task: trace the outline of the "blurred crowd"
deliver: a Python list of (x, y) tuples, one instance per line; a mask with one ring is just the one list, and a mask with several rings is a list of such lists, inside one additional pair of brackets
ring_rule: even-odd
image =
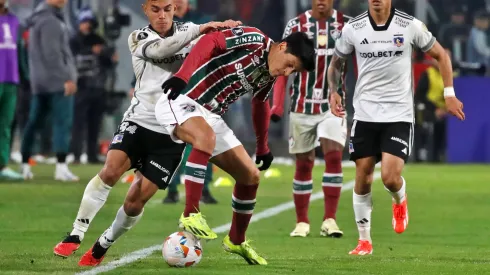
[[(121, 55), (126, 39), (121, 33), (121, 26), (111, 27), (114, 21), (100, 16), (102, 2), (124, 6), (124, 10), (134, 19), (141, 15), (140, 1), (128, 0), (110, 1), (22, 0), (0, 0), (0, 18), (3, 36), (0, 43), (0, 145), (0, 170), (11, 174), (15, 171), (6, 168), (12, 145), (16, 154), (12, 154), (17, 161), (33, 161), (33, 156), (38, 155), (55, 157), (58, 163), (66, 162), (67, 155), (75, 162), (80, 162), (83, 155), (89, 163), (100, 163), (104, 141), (112, 130), (102, 123), (108, 115), (116, 117), (117, 124), (122, 117), (120, 105), (127, 106), (133, 90), (130, 86), (123, 94), (117, 92), (115, 86), (123, 80), (133, 77), (128, 56)], [(489, 75), (490, 57), (489, 0), (451, 0), (449, 6), (446, 0), (428, 0), (425, 4), (425, 23), (451, 55), (457, 75)], [(274, 0), (175, 0), (178, 7), (176, 20), (202, 23), (212, 20), (237, 19), (259, 28), (276, 41), (281, 38), (292, 2), (296, 13), (309, 9), (311, 0), (280, 1)], [(418, 133), (414, 161), (444, 161), (445, 114), (440, 74), (434, 61), (421, 53), (414, 56), (414, 68)], [(233, 106), (225, 118), (238, 137), (245, 142), (255, 140), (251, 125), (250, 98), (245, 98)], [(347, 0), (335, 0), (335, 7), (346, 14), (354, 16), (366, 9), (367, 1)], [(287, 124), (284, 119), (281, 123), (271, 125), (271, 140), (280, 140), (287, 144)], [(395, 7), (415, 15), (417, 11), (418, 0), (393, 0)], [(349, 72), (347, 97), (352, 94), (356, 78)], [(128, 30), (143, 27), (126, 21)], [(91, 3), (99, 3), (97, 8), (86, 6)]]

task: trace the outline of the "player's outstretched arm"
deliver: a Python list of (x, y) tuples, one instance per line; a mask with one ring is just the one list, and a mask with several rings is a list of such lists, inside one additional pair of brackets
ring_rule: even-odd
[(463, 103), (457, 99), (454, 89), (453, 84), (453, 72), (452, 67), (451, 60), (448, 54), (438, 42), (435, 42), (434, 46), (429, 50), (427, 52), (429, 55), (438, 61), (439, 70), (443, 79), (444, 85), (444, 96), (446, 104), (447, 111), (461, 120), (465, 120), (465, 115), (463, 111)]
[(256, 164), (260, 164), (262, 161), (262, 165), (258, 169), (262, 171), (268, 169), (272, 163), (273, 159), (273, 156), (268, 146), (268, 131), (270, 123), (269, 116), (270, 118), (270, 109), (269, 100), (262, 100), (259, 95), (252, 99), (252, 114), (253, 124), (256, 136)]
[(284, 109), (284, 103), (286, 87), (288, 79), (289, 78), (285, 76), (281, 76), (277, 78), (277, 79), (273, 89), (273, 106), (271, 110), (271, 121), (276, 122), (280, 121), (283, 115)]
[(202, 34), (204, 34), (223, 28), (232, 28), (240, 25), (241, 21), (228, 20), (224, 22), (211, 22), (201, 25), (197, 25), (189, 22), (178, 26), (178, 31), (172, 36), (165, 38), (155, 35), (151, 35), (147, 32), (139, 30), (140, 31), (134, 31), (129, 37), (128, 42), (131, 53), (141, 58), (154, 59), (159, 59), (172, 56), (174, 55), (191, 42), (196, 39)]
[[(342, 76), (342, 68), (344, 67), (346, 60), (338, 55), (337, 53), (334, 53), (329, 65), (327, 73), (328, 85), (330, 87), (338, 87), (339, 82)], [(342, 102), (342, 98), (339, 94), (335, 89), (329, 89), (329, 99), (331, 111), (335, 116), (341, 117), (345, 117), (345, 110)]]

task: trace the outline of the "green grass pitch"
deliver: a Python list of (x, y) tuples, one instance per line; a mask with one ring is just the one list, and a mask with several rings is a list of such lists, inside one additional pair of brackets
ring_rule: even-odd
[[(156, 251), (148, 257), (111, 270), (105, 274), (308, 274), (490, 274), (490, 201), (490, 167), (477, 165), (467, 166), (443, 166), (409, 165), (404, 172), (407, 183), (410, 222), (406, 232), (400, 235), (394, 232), (391, 225), (391, 199), (378, 179), (373, 185), (374, 203), (372, 227), (374, 255), (359, 257), (347, 255), (356, 246), (358, 236), (352, 209), (352, 190), (347, 190), (342, 194), (337, 219), (345, 234), (341, 239), (322, 238), (319, 233), (323, 211), (323, 200), (317, 200), (310, 205), (311, 235), (306, 238), (290, 238), (289, 233), (295, 225), (294, 209), (289, 210), (250, 225), (248, 235), (257, 249), (269, 262), (269, 266), (248, 266), (244, 260), (221, 250), (221, 240), (224, 235), (220, 234), (218, 240), (203, 243), (203, 260), (197, 267), (186, 269), (176, 269), (168, 267), (163, 260), (160, 251)], [(77, 267), (79, 258), (111, 223), (126, 194), (129, 185), (120, 183), (113, 189), (107, 202), (93, 222), (80, 249), (71, 258), (65, 259), (53, 256), (52, 248), (70, 229), (86, 184), (100, 167), (94, 166), (73, 166), (73, 171), (81, 177), (80, 183), (59, 183), (52, 180), (54, 166), (41, 166), (34, 167), (36, 179), (28, 183), (0, 183), (0, 274), (73, 274), (91, 269)], [(176, 205), (162, 205), (161, 200), (166, 193), (161, 191), (148, 203), (142, 220), (109, 250), (104, 265), (134, 251), (162, 243), (166, 236), (177, 230), (177, 221), (183, 209), (183, 201)], [(256, 213), (292, 199), (292, 185), (293, 167), (276, 166), (282, 173), (282, 177), (263, 179), (259, 191)], [(213, 187), (212, 191), (219, 201), (219, 205), (205, 206), (201, 208), (212, 228), (231, 222), (231, 187)], [(322, 167), (314, 167), (314, 193), (321, 190)], [(354, 176), (353, 168), (345, 168), (343, 181), (350, 182)]]

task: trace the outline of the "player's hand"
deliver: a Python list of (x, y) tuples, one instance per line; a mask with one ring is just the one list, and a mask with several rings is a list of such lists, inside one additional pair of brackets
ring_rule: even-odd
[(75, 94), (77, 90), (77, 86), (74, 81), (69, 80), (64, 83), (64, 94), (65, 96), (69, 96)]
[(271, 110), (271, 121), (275, 122), (279, 122), (282, 118), (283, 112), (282, 108), (281, 108), (277, 106), (273, 106)]
[(329, 102), (330, 100), (330, 106), (332, 114), (336, 115), (335, 116), (343, 118), (345, 115), (345, 111), (344, 107), (342, 103), (342, 98), (339, 94), (339, 93), (334, 91), (330, 93), (330, 97)]
[(233, 28), (239, 26), (243, 24), (241, 21), (227, 20), (223, 22), (211, 22), (204, 24), (203, 23), (200, 27), (200, 32), (201, 34), (205, 34), (219, 29), (222, 28), (226, 29), (227, 28)]
[(463, 103), (453, 96), (449, 97), (445, 97), (445, 101), (447, 110), (447, 112), (458, 118), (459, 120), (464, 121), (465, 119), (465, 115), (463, 111)]
[(257, 154), (255, 163), (258, 165), (262, 162), (262, 165), (257, 168), (261, 171), (267, 170), (271, 165), (274, 158), (270, 150), (267, 154), (262, 155), (258, 155)]
[(170, 91), (168, 95), (168, 99), (171, 100), (175, 100), (185, 88), (187, 84), (184, 80), (178, 77), (174, 76), (162, 84), (163, 93), (166, 94)]

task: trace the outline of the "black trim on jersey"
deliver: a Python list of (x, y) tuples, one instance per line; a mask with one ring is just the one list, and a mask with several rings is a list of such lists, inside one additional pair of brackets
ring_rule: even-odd
[(368, 13), (369, 21), (374, 31), (385, 31), (388, 29), (395, 14), (395, 10), (396, 9), (392, 8), (388, 19), (386, 23), (382, 26), (378, 26), (374, 20), (369, 12), (368, 10)]
[(414, 18), (415, 17), (411, 16), (406, 13), (400, 11), (396, 9), (395, 10), (395, 14), (398, 16), (408, 20), (413, 20)]
[(172, 26), (168, 34), (166, 35), (168, 36), (162, 36), (150, 25), (152, 24), (148, 25), (148, 28), (160, 36), (160, 37), (165, 38), (172, 36), (175, 34), (175, 30), (177, 25), (176, 23), (178, 22), (174, 21), (173, 20)]
[(362, 14), (358, 16), (353, 19), (349, 20), (349, 23), (353, 23), (363, 19), (367, 17), (368, 16), (368, 12), (367, 11)]

